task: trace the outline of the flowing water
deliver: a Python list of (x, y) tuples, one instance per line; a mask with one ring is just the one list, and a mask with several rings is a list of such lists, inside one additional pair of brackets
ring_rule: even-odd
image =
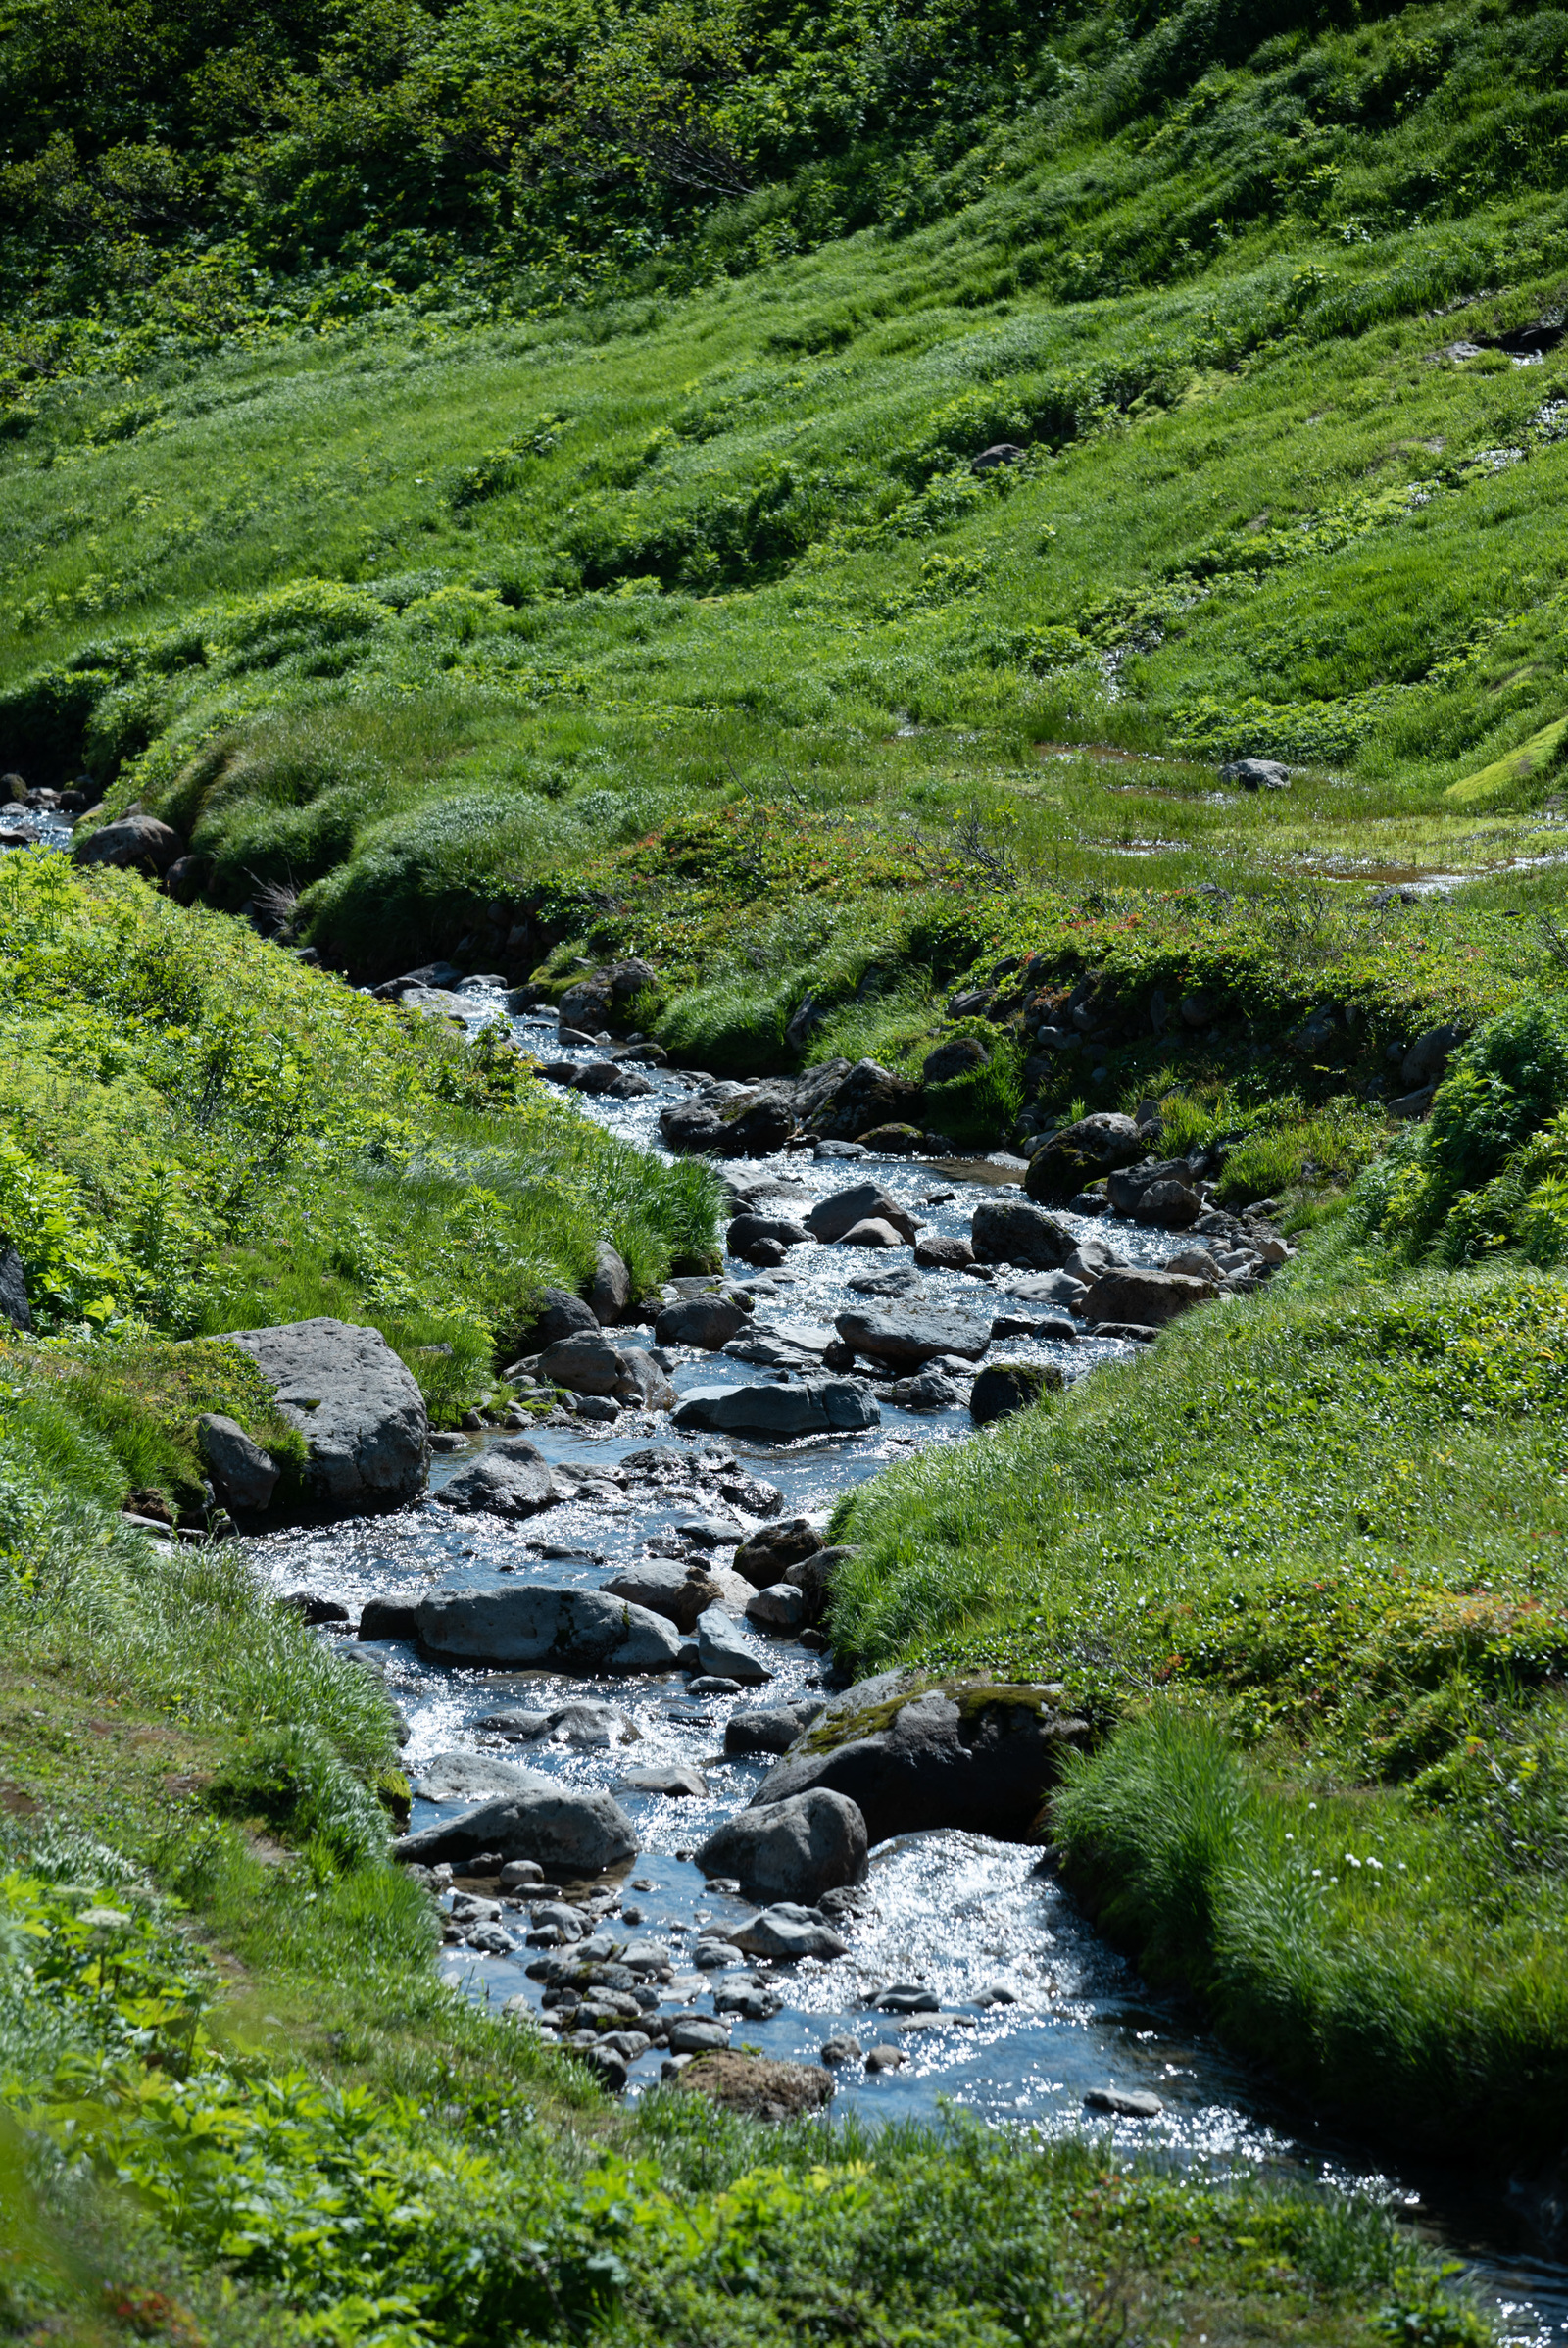
[[(688, 1692), (680, 1678), (611, 1681), (436, 1666), (401, 1642), (356, 1646), (385, 1677), (410, 1726), (403, 1762), (416, 1782), (439, 1754), (487, 1753), (612, 1792), (634, 1821), (640, 1847), (610, 1924), (667, 1943), (674, 1967), (663, 2005), (706, 2013), (754, 1982), (765, 2020), (734, 2019), (733, 2041), (809, 2064), (835, 2032), (900, 2047), (904, 2063), (876, 2074), (855, 2061), (837, 2071), (834, 2108), (872, 2118), (935, 2118), (945, 2101), (1051, 2134), (1091, 2127), (1131, 2149), (1358, 2183), (1387, 2196), (1475, 2264), (1477, 2286), (1504, 2315), (1511, 2341), (1568, 2340), (1568, 2271), (1533, 2254), (1523, 2213), (1453, 2178), (1371, 2169), (1358, 2149), (1292, 2110), (1171, 2005), (1153, 1997), (1088, 1925), (1036, 1850), (956, 1832), (903, 1835), (872, 1852), (865, 1910), (843, 1925), (850, 1952), (836, 1960), (698, 1970), (696, 1940), (753, 1913), (753, 1904), (710, 1890), (690, 1855), (716, 1824), (750, 1799), (768, 1763), (723, 1756), (727, 1716), (763, 1695), (813, 1697), (824, 1686), (824, 1657), (793, 1641), (747, 1634), (773, 1680), (739, 1695)], [(257, 1566), (281, 1592), (304, 1589), (359, 1611), (368, 1597), (498, 1586), (503, 1576), (598, 1586), (646, 1552), (680, 1548), (673, 1528), (697, 1515), (738, 1515), (744, 1531), (760, 1522), (725, 1506), (712, 1480), (720, 1452), (783, 1492), (783, 1513), (823, 1516), (841, 1492), (919, 1445), (958, 1443), (970, 1434), (966, 1407), (914, 1415), (882, 1401), (882, 1424), (860, 1435), (781, 1444), (690, 1442), (697, 1483), (676, 1496), (638, 1476), (519, 1524), (445, 1511), (434, 1497), (399, 1514), (271, 1534), (250, 1543)], [(935, 1232), (963, 1233), (986, 1185), (1016, 1177), (1004, 1162), (946, 1169), (898, 1158), (848, 1163), (798, 1153), (727, 1165), (738, 1185), (775, 1184), (761, 1211), (801, 1217), (814, 1200), (870, 1176)], [(909, 1258), (806, 1246), (777, 1273), (738, 1273), (756, 1296), (755, 1324), (823, 1343), (838, 1311), (869, 1301), (849, 1287)], [(555, 1741), (503, 1745), (477, 1724), (501, 1705), (544, 1710), (586, 1694), (621, 1709), (636, 1740), (589, 1747)], [(676, 1441), (665, 1419), (625, 1413), (610, 1428), (574, 1420), (530, 1431), (548, 1459), (580, 1469), (614, 1468), (628, 1453)], [(449, 1945), (440, 1962), (457, 1990), (499, 2006), (518, 1997), (537, 2010), (544, 1985), (528, 1979), (527, 1911), (503, 1915), (518, 1945), (508, 1955)], [(659, 1150), (658, 1113), (693, 1080), (654, 1069), (652, 1094), (626, 1102), (575, 1095), (584, 1112), (638, 1147)], [(1074, 1380), (1130, 1348), (1081, 1333), (1075, 1345), (1005, 1342), (1006, 1358), (1054, 1360)], [(920, 1272), (927, 1308), (1005, 1307), (1006, 1276), (986, 1291), (960, 1272)], [(673, 1799), (627, 1788), (627, 1769), (696, 1764), (708, 1782), (707, 1798)], [(1165, 2108), (1152, 2120), (1104, 2120), (1084, 2111), (1089, 2089), (1153, 2089)], [(1127, 1223), (1081, 1221), (1133, 1260), (1157, 1261), (1185, 1243)], [(717, 1354), (679, 1361), (675, 1389), (754, 1382), (770, 1374)], [(867, 2009), (866, 1997), (891, 1982), (918, 1982), (937, 1995), (938, 2013), (907, 2019)], [(596, 1059), (597, 1049), (561, 1047), (551, 1017), (513, 1020), (518, 1040), (549, 1058)], [(499, 993), (472, 982), (443, 1004), (473, 1026), (506, 1016)], [(660, 2081), (664, 2056), (654, 2049), (631, 2066), (628, 2093)], [(415, 1828), (460, 1813), (467, 1801), (415, 1800)], [(432, 1494), (494, 1435), (432, 1466)], [(615, 1344), (648, 1344), (647, 1330), (625, 1330)]]

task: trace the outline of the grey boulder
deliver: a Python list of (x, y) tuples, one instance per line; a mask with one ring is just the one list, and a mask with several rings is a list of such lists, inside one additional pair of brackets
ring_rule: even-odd
[(1060, 1391), (1064, 1383), (1062, 1371), (1054, 1365), (1013, 1362), (989, 1365), (976, 1377), (970, 1395), (970, 1414), (974, 1425), (983, 1425), (1029, 1407), (1048, 1392)]
[(598, 1874), (632, 1856), (638, 1847), (632, 1823), (609, 1794), (594, 1789), (566, 1787), (550, 1779), (538, 1788), (503, 1795), (452, 1820), (405, 1836), (393, 1848), (399, 1862), (428, 1865), (468, 1860), (482, 1852), (499, 1853), (504, 1860), (533, 1860), (554, 1880)]
[(485, 1512), (505, 1518), (529, 1518), (565, 1497), (542, 1453), (527, 1438), (516, 1436), (499, 1439), (476, 1459), (454, 1475), (436, 1495), (440, 1504), (461, 1512)]
[(1087, 1724), (1061, 1713), (1054, 1689), (956, 1680), (933, 1684), (896, 1670), (861, 1684), (831, 1702), (813, 1725), (809, 1748), (790, 1754), (772, 1768), (753, 1799), (760, 1814), (812, 1790), (835, 1790), (858, 1806), (872, 1843), (903, 1833), (954, 1828), (1021, 1842), (1035, 1839), (1043, 1801), (1059, 1775), (1064, 1750), (1087, 1740)]
[(912, 1218), (878, 1185), (865, 1181), (815, 1204), (806, 1219), (808, 1229), (819, 1242), (832, 1245), (863, 1221), (876, 1220), (888, 1224), (906, 1244), (913, 1244), (918, 1230)]
[(795, 1516), (765, 1526), (735, 1550), (732, 1570), (755, 1589), (760, 1590), (782, 1579), (787, 1568), (823, 1549), (824, 1538), (806, 1516)]
[(602, 1326), (616, 1325), (628, 1317), (632, 1299), (631, 1276), (623, 1259), (609, 1242), (602, 1240), (596, 1244), (595, 1271), (588, 1299), (589, 1306)]
[(633, 1770), (625, 1774), (621, 1782), (630, 1790), (661, 1794), (667, 1798), (705, 1798), (709, 1790), (707, 1780), (700, 1770), (690, 1764)]
[(797, 1902), (779, 1902), (764, 1909), (736, 1932), (734, 1944), (743, 1954), (785, 1961), (810, 1957), (830, 1959), (847, 1953), (848, 1943), (833, 1928)]
[(269, 1507), (280, 1471), (270, 1456), (234, 1420), (220, 1414), (204, 1413), (196, 1421), (199, 1451), (219, 1500), (235, 1515), (260, 1514)]
[(669, 1620), (682, 1634), (693, 1634), (700, 1616), (710, 1607), (720, 1606), (737, 1613), (743, 1611), (752, 1593), (749, 1584), (730, 1571), (672, 1559), (649, 1558), (623, 1570), (605, 1586), (606, 1593)]
[(185, 854), (184, 843), (172, 827), (151, 815), (135, 812), (104, 824), (95, 831), (72, 841), (72, 859), (80, 866), (105, 865), (123, 868), (144, 867), (162, 874)]
[(1254, 758), (1244, 758), (1226, 762), (1219, 769), (1220, 782), (1239, 785), (1245, 791), (1285, 791), (1291, 788), (1289, 770), (1277, 761)]
[(1075, 1237), (1057, 1218), (1021, 1198), (991, 1198), (981, 1202), (973, 1211), (970, 1241), (976, 1261), (992, 1263), (1005, 1262), (1044, 1271), (1058, 1270), (1075, 1249)]
[(810, 1435), (857, 1432), (880, 1423), (880, 1409), (863, 1385), (855, 1379), (806, 1379), (798, 1384), (693, 1389), (682, 1397), (671, 1417), (675, 1426), (705, 1432), (740, 1434), (788, 1441)]
[(539, 1358), (539, 1375), (571, 1392), (606, 1396), (614, 1394), (625, 1373), (621, 1353), (599, 1333), (576, 1332), (548, 1345)]
[(482, 1753), (452, 1750), (439, 1753), (423, 1764), (412, 1790), (420, 1799), (441, 1803), (459, 1800), (474, 1801), (484, 1796), (537, 1791), (548, 1788), (553, 1782), (541, 1773), (507, 1760)]
[(667, 1306), (657, 1317), (654, 1328), (655, 1343), (661, 1345), (678, 1345), (714, 1352), (748, 1326), (751, 1317), (747, 1309), (730, 1297), (719, 1296), (698, 1296)]
[(784, 1703), (764, 1703), (737, 1709), (726, 1724), (724, 1741), (726, 1754), (738, 1756), (759, 1753), (780, 1755), (790, 1750), (802, 1732), (802, 1721), (793, 1708)]
[(696, 1636), (702, 1673), (728, 1678), (746, 1686), (767, 1683), (773, 1676), (746, 1641), (733, 1618), (722, 1607), (714, 1606), (708, 1609), (697, 1621)]
[(812, 1785), (796, 1794), (750, 1807), (723, 1823), (695, 1853), (706, 1876), (738, 1880), (744, 1892), (764, 1899), (816, 1901), (827, 1891), (858, 1882), (865, 1871), (868, 1843), (866, 1823), (856, 1801), (833, 1788)]
[(661, 1616), (601, 1591), (577, 1588), (528, 1585), (501, 1590), (437, 1590), (419, 1602), (417, 1639), (430, 1653), (461, 1661), (610, 1674), (666, 1671), (676, 1667), (681, 1643), (673, 1626)]
[(1083, 1316), (1092, 1326), (1111, 1322), (1160, 1327), (1184, 1312), (1212, 1299), (1217, 1293), (1212, 1281), (1142, 1267), (1106, 1269), (1094, 1279), (1083, 1308)]
[(750, 1596), (745, 1611), (747, 1620), (760, 1629), (776, 1634), (790, 1635), (806, 1627), (809, 1619), (809, 1610), (805, 1593), (797, 1587), (782, 1582), (756, 1591)]
[(424, 1482), (428, 1442), (428, 1419), (417, 1384), (378, 1331), (323, 1317), (291, 1324), (228, 1333), (228, 1342), (250, 1354), (274, 1391), (278, 1408), (306, 1436), (309, 1492), (316, 1504), (342, 1514), (401, 1506), (417, 1494)]
[(590, 1305), (572, 1293), (557, 1288), (547, 1288), (541, 1292), (535, 1318), (524, 1334), (523, 1352), (535, 1352), (577, 1332), (596, 1334), (599, 1326), (597, 1317)]
[(977, 1361), (990, 1344), (990, 1324), (956, 1312), (904, 1314), (852, 1311), (838, 1314), (835, 1325), (842, 1340), (852, 1350), (899, 1369), (919, 1370), (931, 1359), (951, 1354)]

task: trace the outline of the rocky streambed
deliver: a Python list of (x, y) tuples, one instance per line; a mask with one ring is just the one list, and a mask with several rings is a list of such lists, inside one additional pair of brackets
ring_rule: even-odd
[[(839, 1494), (916, 1445), (966, 1442), (1004, 1366), (996, 1407), (1130, 1355), (1149, 1323), (1092, 1308), (1187, 1257), (1203, 1234), (1105, 1212), (1099, 1198), (1051, 1211), (1065, 1245), (1032, 1236), (1017, 1162), (865, 1156), (851, 1143), (728, 1157), (733, 1211), (747, 1217), (734, 1243), (761, 1260), (669, 1286), (652, 1323), (620, 1320), (613, 1263), (602, 1264), (604, 1329), (568, 1309), (519, 1376), (562, 1397), (548, 1412), (440, 1440), (426, 1495), (396, 1511), (254, 1537), (256, 1566), (385, 1680), (408, 1724), (404, 1760), (416, 1791), (405, 1858), (425, 1868), (445, 1915), (443, 1966), (455, 1987), (580, 2049), (619, 2091), (692, 2079), (753, 2111), (854, 2107), (874, 2118), (935, 2117), (944, 2101), (1054, 2133), (1091, 2126), (1176, 2159), (1276, 2164), (1353, 2180), (1439, 2214), (1445, 2238), (1475, 2257), (1521, 2341), (1568, 2333), (1568, 2282), (1511, 2243), (1508, 2213), (1435, 2178), (1369, 2172), (1353, 2148), (1292, 2114), (1169, 2005), (1151, 1997), (1087, 1924), (1025, 1831), (1022, 1785), (1078, 1728), (1053, 1691), (842, 1684), (818, 1624), (826, 1519)], [(562, 1072), (621, 1065), (637, 1085), (573, 1085), (585, 1111), (642, 1148), (663, 1148), (673, 1115), (704, 1104), (703, 1080), (569, 1041), (537, 1011), (513, 1018), (517, 1039)], [(1208, 1293), (1262, 1277), (1265, 1259), (1225, 1232), (1235, 1263), (1174, 1272)], [(473, 982), (426, 1007), (475, 1023), (508, 1016), (500, 991)], [(761, 1846), (783, 1796), (795, 1823)], [(842, 1219), (861, 1185), (876, 1211)]]

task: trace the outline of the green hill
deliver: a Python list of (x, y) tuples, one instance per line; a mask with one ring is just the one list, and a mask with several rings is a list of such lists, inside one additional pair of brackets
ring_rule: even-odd
[[(443, 1424), (486, 1402), (545, 1282), (581, 1283), (608, 1229), (642, 1281), (710, 1259), (715, 1189), (587, 1131), (508, 1052), (353, 996), (294, 954), (364, 983), (437, 956), (561, 988), (580, 955), (645, 954), (671, 1056), (741, 1075), (843, 1052), (916, 1071), (965, 972), (988, 1068), (927, 1097), (964, 1147), (1157, 1096), (1170, 1149), (1212, 1148), (1229, 1206), (1273, 1198), (1305, 1261), (958, 1451), (939, 1444), (847, 1498), (832, 1632), (842, 1657), (1065, 1680), (1096, 1735), (1054, 1815), (1064, 1869), (1121, 1944), (1295, 2087), (1420, 2143), (1545, 2174), (1560, 2158), (1568, 2024), (1568, 1613), (1561, 1574), (1568, 1141), (1563, 766), (1568, 757), (1568, 15), (1548, 8), (1063, 4), (304, 0), (227, 7), (0, 0), (0, 774), (165, 816), (191, 850), (173, 895), (26, 857), (4, 867), (0, 1235), (21, 1252), (39, 1325), (0, 1350), (0, 2098), (26, 2134), (0, 2133), (0, 2337), (315, 2342), (940, 2340), (1483, 2341), (1489, 2329), (1381, 2212), (1335, 2197), (1200, 2183), (978, 2133), (758, 2131), (669, 2096), (611, 2123), (576, 2068), (439, 1991), (426, 1900), (380, 1856), (404, 1785), (379, 1693), (206, 1548), (163, 1562), (116, 1520), (129, 1496), (186, 1506), (201, 1485), (194, 1413), (217, 1403), (287, 1446), (221, 1330), (319, 1310), (376, 1323), (409, 1359)], [(1409, 1045), (1440, 1024), (1466, 1036), (1424, 1123), (1390, 1124)], [(1099, 1065), (1037, 1045), (1089, 975)]]

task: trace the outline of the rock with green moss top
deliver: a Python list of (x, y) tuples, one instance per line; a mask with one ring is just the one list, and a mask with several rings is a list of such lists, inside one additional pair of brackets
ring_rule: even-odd
[(1043, 1802), (1059, 1776), (1063, 1753), (1088, 1739), (1088, 1724), (1060, 1710), (1058, 1689), (971, 1679), (931, 1680), (897, 1670), (860, 1684), (836, 1699), (763, 1781), (753, 1799), (756, 1806), (777, 1803), (817, 1787), (845, 1794), (861, 1809), (872, 1843), (906, 1833), (952, 1828), (1021, 1841), (1038, 1839)]

